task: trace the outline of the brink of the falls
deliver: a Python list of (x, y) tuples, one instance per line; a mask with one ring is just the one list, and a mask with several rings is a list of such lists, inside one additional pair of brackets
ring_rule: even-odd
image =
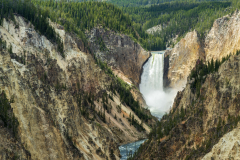
[(164, 113), (168, 112), (173, 102), (173, 100), (176, 94), (176, 92), (172, 90), (172, 91), (165, 92), (163, 86), (163, 82), (164, 62), (164, 51), (161, 51), (157, 52), (152, 52), (152, 56), (150, 57), (148, 61), (143, 67), (143, 72), (141, 78), (140, 88), (140, 92), (142, 93), (145, 100), (152, 114), (153, 115), (159, 118), (161, 118), (162, 117)]

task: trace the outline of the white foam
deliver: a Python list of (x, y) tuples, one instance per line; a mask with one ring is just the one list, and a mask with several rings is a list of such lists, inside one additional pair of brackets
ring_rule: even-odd
[(153, 115), (159, 117), (157, 118), (161, 118), (164, 113), (169, 111), (169, 110), (173, 103), (174, 98), (177, 94), (177, 90), (172, 90), (164, 91), (163, 82), (164, 62), (164, 52), (160, 52), (163, 54), (155, 54), (156, 52), (152, 54), (147, 63), (143, 66), (143, 73), (141, 77), (141, 79), (140, 90), (150, 110)]

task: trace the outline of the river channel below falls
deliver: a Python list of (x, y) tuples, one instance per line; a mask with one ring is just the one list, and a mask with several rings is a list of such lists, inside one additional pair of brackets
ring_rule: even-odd
[(142, 140), (131, 143), (126, 144), (119, 147), (120, 153), (122, 157), (121, 156), (121, 160), (127, 160), (127, 156), (131, 154), (131, 153), (133, 154), (140, 146), (140, 145), (146, 141), (146, 139), (144, 140)]
[[(151, 51), (152, 55), (144, 65), (143, 68), (143, 72), (141, 76), (141, 82), (139, 86), (140, 92), (141, 92), (152, 115), (156, 117), (160, 120), (163, 115), (167, 112), (168, 112), (173, 103), (174, 98), (177, 94), (177, 90), (168, 90), (164, 89), (163, 83), (164, 61), (164, 55), (165, 51), (154, 51), (156, 52), (152, 52)], [(145, 140), (140, 140), (142, 141), (139, 141), (123, 145), (119, 147), (121, 156), (122, 156), (121, 160), (126, 160), (128, 155), (135, 152)]]

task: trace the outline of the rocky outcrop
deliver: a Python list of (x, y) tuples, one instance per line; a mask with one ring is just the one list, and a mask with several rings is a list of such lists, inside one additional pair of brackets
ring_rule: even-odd
[(142, 70), (142, 67), (145, 61), (149, 58), (150, 54), (150, 53), (144, 50), (138, 43), (133, 41), (130, 37), (122, 34), (117, 33), (113, 31), (104, 29), (100, 27), (101, 28), (96, 28), (92, 29), (88, 34), (87, 32), (88, 39), (90, 43), (91, 49), (94, 54), (103, 61), (105, 61), (113, 70), (114, 71), (121, 71), (123, 76), (127, 78), (126, 82), (133, 84), (136, 86), (138, 86), (140, 82), (140, 78)]
[(168, 25), (168, 24), (162, 23), (164, 24), (160, 24), (150, 28), (145, 31), (149, 34), (161, 33), (160, 32), (169, 26)]
[[(217, 72), (204, 75), (205, 79), (198, 92), (195, 85), (195, 79), (188, 79), (187, 84), (185, 89), (177, 94), (172, 108), (169, 114), (164, 116), (161, 121), (161, 127), (157, 128), (156, 132), (152, 132), (152, 136), (141, 149), (135, 159), (203, 159), (217, 159), (227, 157), (239, 158), (239, 155), (237, 154), (239, 137), (237, 133), (240, 128), (236, 126), (240, 120), (239, 114), (240, 110), (239, 105), (239, 101), (240, 81), (239, 77), (240, 67), (240, 55), (235, 55), (230, 57), (230, 59), (221, 65)], [(164, 133), (164, 136), (159, 136)]]
[(163, 84), (164, 88), (168, 88), (168, 87), (170, 83), (170, 81), (168, 77), (169, 67), (169, 55), (171, 54), (171, 50), (166, 50), (164, 54), (164, 67), (163, 71), (164, 69), (163, 76)]
[(156, 26), (155, 26), (146, 30), (147, 33), (150, 34), (154, 34), (156, 32), (161, 32), (162, 30), (162, 28), (165, 28), (161, 26), (163, 25), (158, 25)]
[[(167, 71), (167, 75), (164, 75), (164, 81), (169, 83), (165, 83), (165, 87), (166, 86), (174, 88), (178, 88), (183, 86), (186, 84), (187, 78), (190, 73), (190, 72), (195, 65), (197, 60), (200, 59), (205, 59), (204, 55), (204, 51), (197, 33), (195, 30), (193, 32), (189, 32), (183, 39), (181, 39), (179, 43), (177, 43), (173, 49), (165, 54), (165, 60), (166, 64), (170, 63), (169, 64), (168, 72), (165, 67), (164, 72), (165, 74)], [(169, 59), (169, 62), (167, 62), (167, 59)]]
[(11, 131), (11, 130), (6, 127), (5, 126), (3, 121), (1, 119), (0, 121), (0, 143), (0, 158), (1, 160), (10, 159), (31, 159), (31, 156), (27, 150), (25, 150), (24, 145), (19, 142), (16, 139)]
[(239, 143), (240, 135), (239, 128), (240, 130), (239, 124), (234, 130), (224, 135), (219, 141), (216, 145), (214, 145), (210, 153), (209, 153), (202, 158), (202, 160), (217, 159), (233, 159), (238, 158), (240, 157), (239, 152)]
[[(0, 87), (2, 91), (4, 90), (8, 99), (15, 99), (11, 104), (12, 111), (19, 123), (18, 130), (19, 139), (15, 139), (15, 144), (10, 148), (11, 141), (5, 139), (7, 135), (1, 135), (8, 131), (2, 131), (0, 120), (0, 133), (1, 141), (0, 150), (4, 144), (5, 150), (1, 150), (1, 156), (6, 157), (17, 152), (18, 156), (23, 158), (40, 159), (115, 159), (119, 159), (120, 155), (118, 145), (144, 138), (150, 130), (147, 124), (143, 123), (146, 132), (141, 132), (128, 122), (129, 114), (133, 115), (137, 121), (142, 122), (128, 105), (123, 104), (118, 93), (113, 94), (109, 87), (113, 83), (114, 79), (98, 66), (93, 57), (84, 45), (82, 41), (73, 34), (66, 33), (59, 25), (52, 23), (52, 25), (63, 40), (65, 59), (57, 52), (56, 45), (45, 37), (39, 34), (30, 23), (20, 16), (15, 16), (15, 23), (4, 20), (3, 26), (0, 26), (0, 35), (1, 39), (7, 42), (8, 49), (12, 45), (12, 53), (5, 50), (0, 51)], [(14, 146), (19, 148), (12, 152)], [(108, 110), (103, 109), (105, 106)]]
[(214, 22), (213, 26), (208, 34), (205, 39), (205, 43), (206, 47), (205, 46), (206, 61), (210, 61), (213, 57), (213, 60), (220, 59), (220, 60), (227, 55), (231, 53), (235, 53), (236, 51), (240, 49), (240, 31), (239, 27), (240, 25), (240, 21), (239, 16), (240, 18), (240, 13), (237, 9), (233, 14), (234, 15), (227, 15), (223, 17), (218, 19)]
[(169, 68), (168, 75), (164, 78), (170, 82), (168, 87), (172, 87), (176, 88), (186, 83), (188, 75), (193, 68), (195, 63), (198, 59), (202, 59), (204, 61), (211, 61), (211, 59), (216, 60), (220, 60), (231, 53), (235, 53), (238, 50), (240, 50), (240, 32), (239, 28), (240, 24), (239, 15), (240, 17), (240, 13), (237, 9), (232, 15), (227, 15), (223, 17), (216, 20), (215, 21), (212, 28), (203, 40), (200, 40), (198, 36), (196, 31), (190, 32), (182, 39), (175, 46), (169, 54)]
[[(239, 40), (240, 33), (239, 32), (239, 10), (234, 13), (223, 17), (216, 20), (212, 28), (209, 32), (204, 40), (199, 39), (196, 31), (190, 32), (169, 52), (165, 52), (165, 63), (164, 76), (165, 82), (169, 82), (166, 86), (175, 88), (185, 83), (186, 85), (185, 89), (179, 92), (175, 98), (174, 103), (169, 113), (164, 116), (158, 125), (157, 129), (150, 134), (149, 139), (140, 149), (135, 159), (177, 159), (239, 159), (240, 155), (238, 154), (239, 146), (238, 142), (239, 140), (239, 124), (240, 118), (239, 114), (240, 110), (239, 103), (240, 80), (239, 76), (240, 70), (240, 58), (239, 54), (235, 55), (236, 51), (240, 49)], [(220, 60), (231, 53), (235, 53), (231, 57), (218, 68), (214, 64), (207, 67), (205, 63), (211, 60)], [(194, 74), (189, 75), (191, 70)]]

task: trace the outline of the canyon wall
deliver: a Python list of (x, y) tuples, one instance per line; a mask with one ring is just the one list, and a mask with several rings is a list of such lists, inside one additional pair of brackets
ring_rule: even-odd
[(232, 159), (240, 157), (239, 152), (239, 143), (240, 135), (239, 128), (240, 130), (240, 126), (238, 123), (238, 126), (232, 131), (226, 134), (221, 138), (217, 144), (213, 146), (212, 150), (202, 158), (202, 160), (217, 159), (227, 159), (232, 158)]
[[(240, 99), (240, 73), (240, 55), (232, 55), (229, 60), (228, 60), (221, 65), (217, 72), (204, 75), (205, 79), (198, 92), (194, 86), (195, 84), (195, 78), (188, 79), (185, 89), (177, 94), (172, 108), (169, 114), (164, 116), (161, 121), (162, 125), (156, 131), (152, 133), (150, 140), (143, 145), (135, 159), (167, 159), (171, 160), (184, 159), (214, 159), (234, 157), (235, 158), (240, 158), (237, 152), (239, 149), (238, 141), (240, 136), (237, 133), (239, 129), (240, 113), (239, 101)], [(169, 134), (165, 135), (162, 138), (159, 134), (168, 132), (169, 126), (170, 128)]]
[[(92, 52), (99, 58), (103, 61), (107, 63), (119, 77), (123, 77), (123, 80), (138, 87), (140, 81), (142, 69), (142, 67), (145, 61), (149, 58), (150, 54), (150, 53), (143, 49), (138, 43), (133, 41), (130, 37), (123, 34), (116, 33), (116, 32), (98, 27), (100, 28), (95, 28), (90, 31), (90, 33), (87, 33)], [(104, 42), (104, 44), (100, 43)]]
[(213, 60), (220, 59), (220, 60), (227, 55), (231, 53), (235, 53), (236, 51), (240, 49), (240, 28), (239, 30), (240, 22), (240, 13), (237, 9), (232, 15), (227, 15), (223, 17), (218, 19), (214, 22), (213, 26), (208, 34), (205, 39), (205, 47), (206, 61), (210, 61), (213, 57)]
[[(163, 117), (158, 125), (157, 129), (152, 131), (149, 138), (139, 150), (134, 159), (138, 160), (157, 159), (175, 160), (182, 159), (188, 160), (193, 159), (236, 159), (240, 158), (239, 152), (239, 135), (240, 109), (239, 105), (240, 93), (240, 55), (235, 52), (240, 49), (239, 19), (240, 13), (237, 9), (232, 15), (228, 15), (218, 19), (214, 23), (212, 28), (203, 40), (200, 39), (196, 31), (190, 32), (172, 49), (165, 52), (164, 76), (165, 86), (176, 88), (185, 84), (185, 88), (177, 94), (170, 112)], [(212, 66), (205, 66), (206, 62), (213, 60), (220, 60), (230, 54), (230, 58), (228, 59), (217, 68), (213, 65), (214, 70), (210, 71)], [(192, 71), (193, 75), (189, 76)]]
[[(191, 70), (195, 65), (197, 60), (200, 59), (204, 60), (205, 59), (204, 54), (205, 56), (204, 51), (197, 33), (195, 30), (193, 32), (189, 32), (186, 36), (177, 43), (174, 48), (168, 51), (166, 51), (165, 56), (165, 61), (164, 73), (166, 73), (164, 76), (164, 81), (167, 82), (163, 85), (166, 87), (179, 88), (185, 85), (187, 80), (188, 75), (190, 74)], [(168, 69), (165, 68), (168, 67)]]
[[(11, 100), (11, 111), (19, 123), (17, 130), (18, 132), (16, 139), (11, 135), (12, 131), (5, 128), (0, 118), (0, 136), (3, 140), (0, 146), (1, 150), (0, 159), (10, 159), (16, 156), (27, 159), (120, 159), (118, 145), (144, 138), (151, 130), (143, 121), (142, 125), (145, 131), (140, 131), (132, 125), (129, 120), (131, 114), (140, 123), (142, 121), (134, 112), (131, 108), (121, 101), (118, 93), (113, 94), (109, 87), (113, 83), (114, 79), (97, 65), (93, 57), (84, 45), (82, 41), (73, 34), (66, 33), (60, 25), (51, 23), (55, 30), (60, 36), (63, 41), (65, 58), (58, 53), (56, 45), (45, 37), (41, 35), (35, 30), (33, 25), (20, 16), (15, 16), (15, 23), (4, 20), (2, 26), (0, 26), (0, 36), (2, 40), (6, 41), (8, 48), (13, 48), (9, 52), (5, 50), (0, 51), (0, 80), (1, 96), (6, 95), (7, 99)], [(147, 53), (138, 48), (136, 44), (134, 61), (139, 62), (136, 66), (140, 69), (140, 61), (143, 62), (145, 57), (147, 57)], [(141, 61), (136, 55), (143, 53)], [(134, 92), (140, 92), (133, 88)], [(138, 77), (135, 82), (139, 82)]]
[(90, 32), (86, 32), (86, 36), (87, 36), (90, 47), (91, 52), (98, 58), (102, 61), (106, 63), (112, 70), (114, 74), (130, 85), (134, 86), (138, 90), (132, 90), (132, 94), (134, 95), (134, 98), (140, 102), (141, 106), (146, 107), (146, 103), (138, 89), (141, 80), (141, 76), (143, 69), (143, 65), (151, 55), (151, 53), (145, 50), (136, 42), (132, 40), (129, 36), (122, 34), (100, 27), (95, 27)]
[(168, 74), (164, 77), (165, 81), (169, 82), (165, 87), (170, 87), (177, 88), (187, 83), (187, 79), (197, 60), (209, 61), (214, 60), (220, 60), (231, 53), (235, 53), (238, 50), (240, 50), (240, 32), (239, 28), (240, 24), (239, 16), (240, 18), (240, 13), (237, 9), (232, 15), (227, 15), (223, 17), (216, 20), (215, 21), (212, 28), (203, 40), (200, 39), (196, 31), (190, 32), (182, 39), (175, 46), (170, 52), (165, 55), (169, 57), (169, 63)]

